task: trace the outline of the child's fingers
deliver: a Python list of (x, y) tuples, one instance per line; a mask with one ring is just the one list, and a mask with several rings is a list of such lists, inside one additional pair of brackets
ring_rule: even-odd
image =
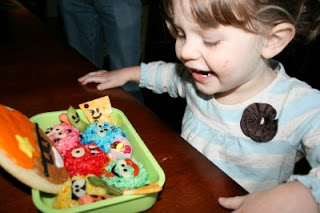
[(79, 78), (78, 81), (83, 85), (85, 85), (89, 83), (98, 83), (97, 88), (99, 90), (103, 90), (107, 89), (122, 86), (125, 82), (126, 84), (126, 78), (119, 72), (109, 72), (105, 70), (97, 70), (99, 71), (91, 72)]
[(78, 81), (82, 83), (83, 82), (87, 79), (94, 76), (100, 76), (107, 72), (106, 70), (100, 70), (96, 71), (88, 73), (85, 75), (79, 78), (78, 77)]
[(86, 78), (82, 80), (84, 81), (80, 82), (84, 85), (90, 83), (103, 83), (108, 81), (109, 80), (104, 77), (100, 76), (89, 76)]
[(103, 71), (105, 72), (98, 72), (90, 73), (78, 79), (79, 82), (83, 85), (87, 84), (88, 83), (100, 83), (106, 80), (104, 79), (107, 79), (107, 72)]

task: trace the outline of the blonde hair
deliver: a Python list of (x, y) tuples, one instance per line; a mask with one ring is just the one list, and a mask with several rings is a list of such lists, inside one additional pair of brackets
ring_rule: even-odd
[[(296, 27), (296, 38), (305, 42), (308, 42), (316, 38), (320, 30), (320, 0), (180, 0), (181, 1), (189, 1), (192, 18), (203, 28), (214, 28), (220, 25), (230, 25), (241, 28), (252, 33), (265, 34), (276, 25), (282, 23), (289, 23)], [(175, 35), (175, 31), (173, 23), (173, 16), (175, 15), (173, 11), (173, 1), (178, 1), (178, 0), (163, 0), (163, 4), (165, 13), (165, 17), (169, 30), (174, 37)]]

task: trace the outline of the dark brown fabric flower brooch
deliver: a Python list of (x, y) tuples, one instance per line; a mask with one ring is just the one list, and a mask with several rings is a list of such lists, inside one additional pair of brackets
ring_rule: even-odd
[(269, 104), (265, 103), (253, 103), (246, 108), (243, 113), (240, 123), (241, 128), (244, 134), (249, 137), (253, 140), (260, 143), (270, 141), (276, 135), (278, 128), (278, 120), (275, 118), (277, 114), (276, 110)]

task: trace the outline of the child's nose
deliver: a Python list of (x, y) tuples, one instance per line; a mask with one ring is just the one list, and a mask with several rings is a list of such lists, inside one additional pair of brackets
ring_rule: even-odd
[(199, 45), (197, 45), (193, 42), (186, 40), (182, 46), (181, 47), (180, 53), (181, 59), (186, 60), (194, 60), (200, 57), (200, 53), (197, 47)]

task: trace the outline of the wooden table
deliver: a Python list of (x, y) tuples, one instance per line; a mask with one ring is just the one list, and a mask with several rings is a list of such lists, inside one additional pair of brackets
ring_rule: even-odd
[[(95, 90), (95, 85), (82, 86), (77, 83), (77, 78), (90, 71), (95, 71), (95, 67), (67, 45), (64, 39), (52, 29), (44, 24), (20, 4), (16, 10), (10, 10), (4, 14), (1, 10), (0, 25), (1, 29), (0, 54), (0, 103), (17, 109), (30, 117), (43, 112), (67, 109), (71, 105), (76, 106), (80, 103), (107, 95), (111, 98), (112, 106), (123, 111), (165, 172), (166, 180), (163, 191), (159, 193), (158, 200), (148, 212), (230, 212), (218, 206), (217, 199), (221, 196), (232, 196), (246, 194), (246, 191), (186, 142), (175, 132), (143, 105), (138, 102), (129, 94), (121, 88), (99, 91)], [(38, 212), (32, 202), (30, 188), (17, 181), (1, 168), (0, 185), (0, 212)]]

